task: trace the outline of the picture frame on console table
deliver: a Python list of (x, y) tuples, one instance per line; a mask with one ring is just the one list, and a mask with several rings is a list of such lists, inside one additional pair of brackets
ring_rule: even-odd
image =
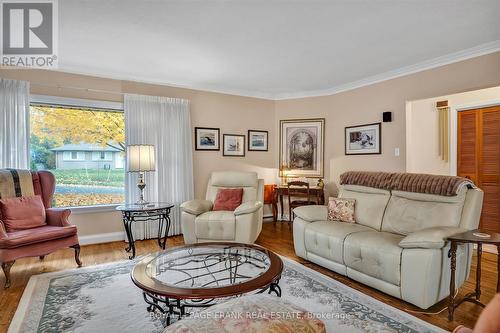
[(229, 134), (223, 134), (223, 156), (245, 157), (245, 135)]
[(248, 130), (248, 151), (268, 151), (268, 131), (258, 130)]
[(362, 155), (381, 154), (382, 152), (381, 123), (373, 123), (371, 124), (359, 125), (355, 126), (345, 127), (345, 155)]
[(200, 151), (220, 151), (220, 128), (195, 127), (195, 150)]
[(320, 178), (324, 178), (324, 134), (325, 118), (313, 118), (311, 119), (294, 119), (280, 120), (280, 144), (279, 163), (280, 167), (286, 167), (287, 171), (287, 177), (295, 178), (299, 177)]

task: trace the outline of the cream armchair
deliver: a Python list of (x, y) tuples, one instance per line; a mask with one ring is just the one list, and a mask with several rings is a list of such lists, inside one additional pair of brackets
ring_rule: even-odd
[[(253, 172), (243, 172), (232, 171), (228, 172), (213, 172), (209, 180), (205, 200), (193, 200), (185, 202), (181, 205), (181, 221), (184, 239), (186, 244), (211, 241), (229, 241), (245, 243), (254, 243), (260, 233), (262, 228), (263, 208), (263, 180), (257, 178), (257, 173)], [(220, 188), (243, 188), (243, 193), (242, 204), (234, 211), (212, 211), (213, 203)]]

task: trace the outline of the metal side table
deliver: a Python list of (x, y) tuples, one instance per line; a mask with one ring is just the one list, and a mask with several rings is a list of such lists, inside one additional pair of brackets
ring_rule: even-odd
[(170, 214), (171, 210), (174, 206), (173, 204), (162, 202), (152, 202), (144, 205), (132, 204), (120, 205), (115, 209), (122, 212), (122, 218), (128, 241), (128, 246), (125, 250), (128, 252), (132, 251), (132, 253), (129, 257), (129, 259), (135, 258), (136, 252), (134, 239), (131, 226), (135, 222), (139, 222), (158, 221), (158, 239), (157, 237), (158, 244), (161, 249), (165, 249), (167, 237), (171, 223)]

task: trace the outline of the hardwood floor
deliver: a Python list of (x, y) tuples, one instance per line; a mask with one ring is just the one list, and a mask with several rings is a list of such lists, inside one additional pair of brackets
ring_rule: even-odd
[[(428, 322), (448, 330), (452, 330), (460, 324), (472, 327), (481, 311), (481, 307), (468, 303), (462, 305), (455, 311), (455, 318), (454, 322), (448, 322), (446, 310), (437, 315), (421, 314), (411, 311), (422, 311), (414, 306), (359, 283), (295, 256), (293, 245), (292, 230), (291, 224), (284, 222), (266, 222), (257, 243), (275, 252), (299, 262), (313, 269), (329, 276), (347, 285), (383, 302), (410, 313)], [(49, 255), (42, 261), (37, 258), (30, 258), (18, 260), (12, 269), (12, 286), (8, 290), (0, 289), (0, 332), (6, 332), (29, 278), (33, 275), (76, 267), (72, 249), (65, 249)], [(81, 256), (84, 266), (88, 266), (127, 259), (123, 242), (110, 243), (82, 246)], [(496, 272), (497, 256), (489, 253), (484, 253), (482, 271), (482, 301), (486, 303), (495, 295), (496, 287)], [(158, 251), (157, 243), (153, 240), (136, 242), (137, 254), (141, 255)], [(472, 271), (469, 279), (459, 292), (460, 296), (474, 289), (476, 258), (474, 254)], [(182, 236), (176, 236), (168, 239), (168, 246), (183, 245)], [(428, 310), (430, 312), (437, 312), (447, 306), (443, 300)], [(3, 286), (3, 274), (1, 273), (0, 282)]]

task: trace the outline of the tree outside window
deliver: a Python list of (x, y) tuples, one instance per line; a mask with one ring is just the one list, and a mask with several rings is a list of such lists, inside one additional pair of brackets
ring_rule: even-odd
[(124, 119), (123, 112), (98, 109), (64, 107), (42, 104), (32, 104), (30, 110), (30, 119), (31, 169), (36, 170), (49, 170), (55, 174), (56, 178), (55, 206), (80, 206), (110, 204), (120, 203), (124, 202), (124, 154), (125, 148)]

